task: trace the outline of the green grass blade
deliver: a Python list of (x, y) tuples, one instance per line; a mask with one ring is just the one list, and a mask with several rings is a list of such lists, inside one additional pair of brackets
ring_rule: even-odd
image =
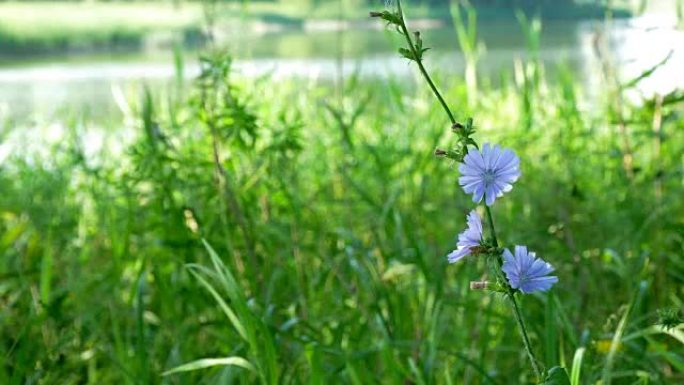
[(363, 381), (360, 379), (358, 374), (356, 370), (350, 362), (348, 362), (346, 366), (346, 371), (345, 371), (348, 377), (350, 383), (354, 385), (363, 385)]
[(426, 385), (426, 383), (420, 370), (417, 366), (415, 361), (413, 358), (409, 358), (408, 362), (409, 366), (409, 367), (417, 385)]
[(139, 368), (138, 367), (139, 373), (138, 374), (142, 379), (144, 383), (147, 383), (149, 376), (148, 347), (146, 339), (145, 321), (144, 319), (145, 305), (143, 297), (146, 283), (145, 278), (146, 272), (143, 263), (136, 287), (135, 305), (136, 319), (136, 344)]
[(652, 326), (624, 336), (622, 340), (623, 342), (656, 334), (665, 334), (670, 336), (678, 341), (682, 344), (684, 344), (684, 328), (680, 327), (676, 328), (670, 328), (670, 329), (657, 325)]
[(545, 347), (544, 351), (545, 355), (545, 364), (551, 366), (558, 364), (558, 334), (556, 318), (554, 294), (550, 292), (547, 295), (545, 310), (545, 336), (544, 343)]
[(233, 356), (234, 357), (216, 358), (210, 358), (200, 359), (177, 367), (169, 370), (162, 373), (162, 376), (166, 376), (177, 373), (197, 370), (217, 366), (235, 366), (243, 368), (255, 373), (255, 367), (247, 360), (241, 357)]
[(324, 385), (324, 374), (323, 369), (321, 363), (321, 355), (317, 347), (309, 344), (306, 348), (305, 352), (309, 367), (309, 385)]
[(602, 385), (610, 385), (613, 374), (613, 369), (617, 352), (620, 345), (627, 326), (630, 314), (635, 306), (640, 302), (640, 300), (646, 291), (648, 284), (646, 281), (641, 281), (637, 290), (633, 297), (633, 298), (619, 322), (611, 342), (609, 351), (606, 357), (606, 362), (603, 369), (602, 376)]
[(48, 241), (48, 245), (45, 249), (43, 256), (41, 265), (40, 278), (40, 293), (41, 301), (46, 307), (50, 301), (51, 287), (53, 268), (54, 264), (53, 255), (53, 251), (51, 246)]
[(254, 314), (248, 305), (242, 289), (228, 267), (223, 262), (215, 251), (206, 240), (202, 241), (210, 256), (215, 272), (217, 281), (221, 284), (228, 295), (232, 308), (226, 304), (213, 286), (209, 284), (207, 288), (211, 287), (210, 291), (217, 300), (224, 311), (243, 338), (248, 342), (260, 376), (264, 383), (277, 383), (279, 374), (278, 365), (278, 355), (271, 329), (262, 318)]
[(579, 385), (581, 376), (581, 370), (583, 362), (584, 354), (587, 348), (583, 347), (579, 347), (575, 352), (571, 372), (571, 377), (570, 379), (571, 385)]
[(246, 302), (241, 289), (230, 271), (223, 262), (216, 252), (207, 241), (203, 239), (202, 241), (209, 255), (216, 272), (219, 274), (219, 282), (222, 283), (230, 298), (235, 301), (237, 306)]
[(235, 329), (242, 338), (246, 341), (248, 341), (247, 333), (245, 327), (235, 313), (211, 284), (198, 273), (191, 268), (190, 271), (193, 276), (207, 289), (214, 298), (224, 313), (228, 318)]

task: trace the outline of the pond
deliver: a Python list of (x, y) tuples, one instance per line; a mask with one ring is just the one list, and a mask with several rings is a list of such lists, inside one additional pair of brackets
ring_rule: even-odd
[[(49, 118), (55, 115), (84, 111), (95, 117), (108, 117), (118, 113), (113, 92), (118, 90), (131, 91), (145, 83), (153, 87), (162, 86), (175, 76), (173, 49), (156, 47), (140, 51), (85, 55), (62, 55), (29, 60), (5, 59), (0, 66), (0, 115), (17, 119), (39, 116)], [(370, 29), (348, 29), (320, 28), (315, 30), (297, 29), (275, 31), (260, 34), (231, 32), (220, 39), (235, 57), (237, 72), (247, 76), (270, 74), (275, 79), (298, 77), (319, 79), (324, 82), (354, 73), (364, 76), (404, 76), (414, 69), (395, 53), (400, 42), (393, 32)], [(585, 87), (591, 88), (603, 74), (594, 48), (597, 42), (607, 42), (612, 63), (621, 69), (623, 79), (632, 78), (663, 60), (672, 51), (670, 59), (651, 77), (640, 83), (639, 88), (643, 93), (667, 92), (684, 84), (684, 33), (672, 27), (672, 23), (657, 17), (642, 17), (633, 19), (615, 20), (608, 24), (602, 21), (550, 22), (543, 26), (538, 54), (552, 80), (555, 67), (566, 64)], [(478, 75), (496, 80), (503, 73), (512, 73), (514, 60), (529, 58), (530, 54), (523, 31), (516, 21), (498, 21), (478, 24), (478, 33), (484, 49), (479, 62)], [(466, 62), (460, 51), (455, 30), (451, 26), (438, 25), (423, 31), (424, 40), (430, 47), (428, 65), (449, 75), (462, 76)], [(186, 50), (183, 76), (188, 79), (198, 74), (197, 51)]]

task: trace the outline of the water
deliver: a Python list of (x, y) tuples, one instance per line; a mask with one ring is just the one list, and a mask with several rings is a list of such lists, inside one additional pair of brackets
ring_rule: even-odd
[[(47, 57), (37, 61), (6, 61), (0, 68), (0, 118), (8, 116), (15, 120), (40, 117), (47, 119), (59, 115), (85, 112), (94, 117), (111, 117), (119, 112), (113, 94), (133, 94), (143, 83), (153, 87), (164, 87), (175, 75), (172, 50), (168, 48), (126, 53)], [(355, 73), (365, 76), (406, 76), (414, 69), (394, 51), (401, 43), (399, 36), (391, 31), (363, 30), (338, 31), (334, 30), (285, 30), (261, 35), (243, 34), (225, 37), (226, 46), (236, 56), (236, 70), (247, 77), (269, 73), (276, 79), (299, 77), (326, 80)], [(659, 62), (672, 51), (671, 59), (652, 76), (639, 84), (639, 91), (645, 94), (665, 93), (684, 85), (684, 33), (671, 27), (672, 22), (661, 18), (643, 17), (629, 20), (619, 20), (607, 25), (602, 22), (578, 22), (550, 23), (543, 26), (539, 56), (552, 79), (554, 70), (561, 63), (566, 64), (589, 90), (599, 83), (602, 71), (594, 47), (596, 40), (609, 42), (612, 62), (620, 68), (623, 79), (630, 79)], [(502, 72), (512, 73), (514, 60), (528, 58), (528, 49), (521, 28), (515, 21), (480, 23), (478, 32), (485, 48), (479, 67), (479, 75), (497, 79)], [(423, 31), (424, 40), (433, 48), (428, 54), (428, 65), (454, 76), (462, 76), (465, 65), (453, 28), (442, 26)], [(187, 51), (185, 55), (184, 78), (191, 78), (198, 73), (197, 52)]]

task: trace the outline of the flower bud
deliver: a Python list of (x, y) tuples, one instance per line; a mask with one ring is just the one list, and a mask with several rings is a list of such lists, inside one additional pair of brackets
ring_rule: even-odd
[(484, 290), (489, 289), (490, 284), (489, 281), (471, 281), (470, 284), (470, 289), (473, 290)]

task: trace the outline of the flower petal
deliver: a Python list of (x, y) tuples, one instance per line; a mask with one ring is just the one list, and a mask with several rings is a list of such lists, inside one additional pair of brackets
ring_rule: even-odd
[(555, 276), (548, 275), (554, 271), (553, 267), (548, 263), (537, 257), (534, 252), (529, 252), (525, 246), (516, 245), (513, 254), (507, 249), (504, 249), (502, 257), (504, 261), (502, 268), (511, 287), (527, 294), (537, 291), (545, 291), (551, 288), (559, 279)]
[(457, 262), (466, 256), (470, 254), (470, 248), (464, 247), (457, 249), (448, 254), (447, 257), (449, 263), (453, 263)]
[(473, 202), (480, 203), (484, 197), (486, 205), (491, 206), (497, 198), (512, 190), (512, 185), (520, 177), (519, 160), (515, 152), (509, 149), (503, 149), (498, 145), (492, 145), (486, 142), (481, 149), (472, 149), (464, 158), (463, 163), (459, 165), (459, 171), (461, 175), (459, 182), (465, 192), (473, 195)]

